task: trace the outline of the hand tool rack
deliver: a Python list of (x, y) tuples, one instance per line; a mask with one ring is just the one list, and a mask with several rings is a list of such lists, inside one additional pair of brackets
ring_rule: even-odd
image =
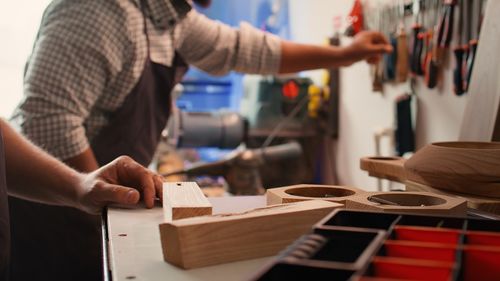
[(271, 281), (276, 280), (362, 280), (367, 281), (396, 280), (498, 280), (500, 273), (500, 221), (453, 217), (445, 217), (410, 214), (386, 213), (344, 210), (336, 210), (315, 225), (312, 233), (301, 237), (286, 249), (251, 280)]

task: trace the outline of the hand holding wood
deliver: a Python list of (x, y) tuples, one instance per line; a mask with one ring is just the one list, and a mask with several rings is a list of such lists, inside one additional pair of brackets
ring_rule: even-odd
[(162, 187), (163, 181), (161, 177), (142, 166), (127, 156), (122, 156), (92, 173), (88, 174), (83, 177), (79, 192), (77, 192), (77, 207), (89, 213), (99, 213), (103, 207), (109, 204), (116, 204), (133, 205), (138, 203), (141, 196), (147, 208), (152, 208), (156, 197), (162, 197)]

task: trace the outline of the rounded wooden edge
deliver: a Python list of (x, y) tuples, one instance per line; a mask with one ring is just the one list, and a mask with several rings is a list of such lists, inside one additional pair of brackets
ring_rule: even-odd
[(471, 150), (488, 150), (499, 151), (500, 153), (500, 142), (470, 142), (464, 141), (458, 142), (436, 142), (429, 145), (438, 148), (450, 149)]
[[(367, 193), (351, 197), (348, 201), (381, 209), (394, 210), (403, 209), (424, 210), (446, 210), (455, 208), (463, 204), (465, 206), (467, 200), (428, 192), (367, 192)], [(424, 199), (431, 204), (424, 206), (415, 204), (409, 205), (399, 205), (381, 204), (370, 200), (369, 197), (378, 197), (394, 203), (401, 203), (409, 199), (404, 198), (402, 201), (403, 196), (408, 198), (414, 196), (420, 199)], [(393, 200), (399, 196), (401, 200)]]
[(281, 203), (287, 203), (305, 200), (322, 199), (332, 201), (342, 201), (353, 196), (357, 196), (366, 192), (357, 188), (345, 186), (327, 185), (301, 184), (299, 185), (295, 185), (277, 188), (268, 189), (266, 195), (268, 199), (272, 197), (272, 200), (268, 200), (268, 202), (273, 201), (273, 203), (277, 203), (276, 198), (280, 198)]

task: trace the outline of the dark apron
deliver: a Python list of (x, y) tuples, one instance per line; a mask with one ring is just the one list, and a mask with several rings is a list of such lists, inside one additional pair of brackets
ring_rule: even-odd
[(2, 133), (0, 128), (0, 281), (8, 280), (9, 261), (10, 251), (10, 233), (9, 212), (8, 207), (7, 192), (5, 172), (5, 159), (3, 143)]
[[(102, 280), (100, 216), (92, 216), (75, 209), (43, 205), (11, 198), (12, 234), (12, 280)], [(149, 52), (141, 78), (132, 91), (126, 98), (122, 106), (114, 113), (108, 126), (102, 129), (92, 141), (91, 146), (100, 166), (104, 165), (121, 155), (128, 155), (146, 167), (151, 161), (168, 119), (171, 107), (170, 93), (176, 83), (178, 83), (187, 70), (187, 66), (177, 53), (172, 67), (167, 67), (150, 61)]]

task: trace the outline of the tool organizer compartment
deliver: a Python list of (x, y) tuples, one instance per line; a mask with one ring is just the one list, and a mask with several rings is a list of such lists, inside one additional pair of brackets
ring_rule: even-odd
[(360, 280), (366, 281), (399, 280), (458, 280), (462, 281), (483, 280), (498, 280), (500, 273), (500, 221), (496, 221), (451, 217), (442, 217), (423, 215), (337, 210), (315, 225), (312, 233), (301, 237), (286, 249), (270, 264), (252, 280), (272, 281), (277, 280)]

